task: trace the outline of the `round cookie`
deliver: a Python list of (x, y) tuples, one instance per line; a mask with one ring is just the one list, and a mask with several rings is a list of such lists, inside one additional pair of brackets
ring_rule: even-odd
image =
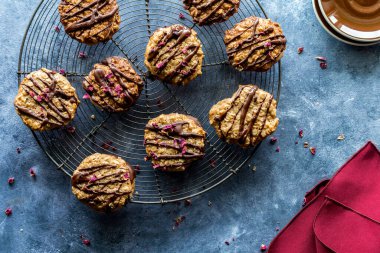
[(193, 161), (200, 159), (204, 156), (204, 151), (206, 132), (205, 132), (197, 119), (191, 116), (174, 113), (169, 114), (163, 114), (149, 121), (145, 128), (144, 143), (146, 147), (147, 159), (151, 159), (154, 169), (159, 169), (165, 171), (184, 171)]
[(184, 0), (185, 9), (187, 9), (192, 17), (194, 22), (200, 25), (210, 25), (216, 23), (222, 22), (227, 20), (234, 14), (238, 11), (240, 0)]
[(119, 29), (120, 19), (119, 12), (119, 8), (116, 0), (61, 0), (58, 8), (60, 15), (60, 20), (64, 27), (66, 34), (82, 43), (85, 43), (91, 45), (101, 42), (108, 41)]
[(113, 155), (95, 153), (85, 158), (74, 172), (71, 180), (72, 184), (72, 192), (81, 202), (98, 211), (103, 212), (110, 212), (115, 211), (123, 207), (126, 203), (133, 195), (135, 187), (135, 173), (131, 166), (121, 158)]
[(73, 120), (77, 108), (80, 103), (75, 89), (65, 77), (60, 74), (50, 70), (43, 68), (27, 75), (20, 84), (19, 89), (14, 101), (14, 105), (18, 114), (26, 125), (33, 130), (41, 131), (48, 130), (64, 126)]
[(212, 107), (209, 113), (209, 119), (210, 123), (216, 130), (219, 137), (229, 143), (236, 143), (243, 147), (254, 146), (271, 134), (275, 131), (279, 123), (279, 119), (276, 116), (276, 111), (277, 103), (273, 96), (267, 92), (260, 89), (254, 85), (240, 85), (238, 90), (233, 94), (232, 98), (228, 98), (218, 102), (217, 104)]
[(226, 47), (228, 58), (231, 65), (240, 71), (257, 71), (261, 72), (269, 70), (273, 65), (281, 59), (286, 48), (286, 39), (279, 24), (268, 19), (264, 19), (252, 16), (245, 19), (236, 25), (231, 29), (226, 31), (225, 34), (224, 40)]
[(175, 85), (185, 85), (202, 73), (201, 68), (204, 55), (202, 49), (201, 41), (197, 37), (197, 33), (193, 30), (182, 25), (176, 24), (169, 27), (160, 28), (153, 33), (146, 48), (144, 63), (152, 75), (157, 77), (162, 80)]
[(119, 112), (127, 110), (135, 103), (139, 96), (143, 87), (143, 83), (142, 80), (132, 67), (127, 59), (119, 57), (110, 57), (100, 62), (102, 63), (95, 64), (93, 70), (84, 79), (83, 84), (82, 82), (83, 87), (89, 95), (90, 100), (96, 105), (111, 112)]

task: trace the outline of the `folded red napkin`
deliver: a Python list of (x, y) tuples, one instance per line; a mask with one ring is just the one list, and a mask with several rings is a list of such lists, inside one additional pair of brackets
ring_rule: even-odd
[(380, 253), (380, 152), (373, 143), (369, 142), (338, 170), (331, 180), (323, 180), (305, 195), (305, 206), (276, 237), (269, 246), (268, 253), (329, 253), (333, 252), (342, 253)]

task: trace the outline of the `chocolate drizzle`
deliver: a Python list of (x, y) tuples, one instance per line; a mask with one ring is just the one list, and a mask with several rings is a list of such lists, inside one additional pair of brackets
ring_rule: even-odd
[[(261, 18), (251, 17), (249, 19), (254, 19), (253, 24), (249, 26), (241, 32), (239, 32), (230, 38), (225, 37), (225, 42), (226, 44), (228, 57), (231, 64), (239, 70), (251, 70), (264, 71), (268, 69), (267, 63), (277, 62), (285, 49), (286, 39), (284, 35), (280, 34), (274, 34), (275, 30), (272, 25), (261, 32), (257, 32), (257, 28), (259, 25)], [(243, 50), (244, 57), (238, 61), (233, 61), (237, 53), (241, 55)], [(252, 32), (248, 38), (239, 40), (246, 32)], [(252, 56), (258, 53), (258, 50), (264, 50), (260, 52), (256, 58), (252, 58)], [(276, 48), (277, 53), (273, 53)], [(235, 43), (233, 46), (229, 46), (233, 43)]]
[(67, 103), (80, 103), (74, 92), (73, 95), (68, 95), (57, 87), (57, 81), (55, 77), (56, 72), (51, 71), (43, 68), (40, 71), (44, 72), (48, 77), (49, 81), (36, 77), (38, 78), (33, 77), (32, 74), (28, 75), (21, 84), (21, 87), (26, 94), (32, 98), (39, 107), (35, 108), (28, 108), (15, 102), (16, 109), (23, 114), (27, 115), (36, 119), (42, 121), (41, 126), (49, 124), (55, 127), (61, 126), (71, 120), (73, 116), (70, 112)]
[[(229, 105), (224, 112), (213, 119), (217, 124), (218, 129), (222, 139), (239, 143), (245, 146), (248, 139), (248, 143), (253, 146), (262, 140), (261, 135), (267, 120), (267, 116), (273, 100), (273, 96), (269, 94), (266, 95), (262, 101), (258, 101), (259, 97), (258, 90), (259, 92), (258, 86), (250, 85), (245, 86), (241, 85), (231, 99)], [(231, 125), (226, 130), (222, 130), (222, 124), (229, 112), (238, 106), (238, 111), (234, 115)], [(234, 127), (235, 123), (239, 125), (237, 137), (232, 140), (230, 132)], [(260, 122), (258, 131), (255, 135), (253, 129), (258, 122), (260, 114), (265, 111), (263, 118)], [(244, 100), (237, 102), (237, 99), (241, 97), (243, 90), (248, 90), (247, 94)], [(252, 114), (252, 117), (248, 122), (247, 119), (248, 112)], [(267, 103), (267, 107), (263, 105)]]
[[(117, 5), (108, 12), (101, 15), (101, 10), (111, 4), (114, 1), (108, 0), (95, 0), (89, 4), (84, 6), (82, 5), (82, 1), (80, 1), (76, 4), (72, 4), (65, 0), (61, 2), (64, 5), (72, 5), (72, 7), (67, 9), (65, 13), (61, 17), (61, 21), (65, 21), (72, 18), (77, 18), (78, 16), (82, 17), (72, 23), (66, 22), (69, 23), (65, 28), (66, 32), (74, 32), (80, 30), (84, 30), (89, 29), (96, 24), (100, 22), (105, 21), (113, 17), (117, 13), (118, 9)], [(91, 11), (90, 15), (85, 15), (85, 11)], [(72, 12), (75, 8), (79, 9), (73, 12)], [(112, 22), (108, 27), (112, 26)]]
[(86, 194), (84, 201), (91, 206), (96, 207), (98, 205), (102, 205), (106, 207), (106, 211), (111, 208), (110, 203), (117, 201), (117, 203), (121, 201), (117, 199), (128, 195), (132, 193), (134, 187), (124, 187), (128, 184), (132, 185), (135, 178), (135, 172), (129, 165), (118, 167), (120, 166), (105, 164), (107, 165), (96, 165), (77, 169), (74, 174), (71, 180), (72, 186)]
[[(157, 47), (150, 50), (147, 55), (147, 61), (155, 66), (157, 74), (159, 75), (164, 72), (170, 61), (176, 59), (182, 55), (186, 55), (180, 63), (176, 65), (172, 71), (165, 73), (165, 77), (164, 80), (169, 81), (178, 76), (183, 79), (195, 72), (199, 64), (198, 60), (190, 65), (191, 61), (198, 52), (201, 46), (194, 43), (186, 46), (181, 46), (185, 41), (192, 33), (190, 29), (184, 26), (180, 25), (173, 25), (166, 30), (157, 45)], [(171, 43), (172, 40), (175, 43)]]
[[(207, 1), (199, 0), (184, 0), (185, 8), (188, 9), (195, 8), (196, 10), (195, 14), (194, 21), (200, 25), (209, 25), (214, 23), (221, 22), (227, 20), (231, 16), (238, 10), (239, 2), (237, 3), (231, 0), (205, 0)], [(229, 4), (231, 7), (223, 12), (222, 13), (218, 13), (219, 10), (225, 6), (225, 4)], [(207, 14), (202, 17), (205, 12)]]
[[(166, 170), (176, 168), (185, 168), (190, 165), (192, 161), (196, 160), (204, 156), (204, 145), (198, 145), (194, 143), (194, 138), (199, 138), (204, 139), (205, 135), (192, 132), (184, 132), (185, 125), (190, 125), (190, 122), (186, 121), (179, 121), (171, 124), (159, 125), (154, 123), (145, 125), (147, 130), (155, 132), (155, 138), (151, 139), (144, 139), (144, 145), (149, 146), (155, 146), (158, 148), (166, 148), (167, 150), (176, 151), (173, 155), (172, 151), (167, 154), (148, 153), (147, 158), (153, 160), (153, 168), (156, 169)], [(184, 162), (173, 162), (169, 160), (176, 160), (179, 159)]]
[[(94, 80), (92, 80), (88, 77), (85, 78), (83, 84), (84, 89), (88, 92), (92, 101), (100, 106), (105, 108), (110, 111), (117, 111), (124, 110), (135, 104), (136, 100), (137, 100), (142, 89), (142, 79), (132, 70), (128, 76), (127, 72), (131, 66), (126, 66), (130, 63), (125, 63), (126, 59), (115, 57), (111, 57), (102, 61), (101, 65), (108, 67), (111, 73), (107, 74), (104, 69), (95, 65), (95, 69), (93, 71)], [(100, 96), (99, 91), (102, 88), (104, 95), (110, 97), (114, 103), (110, 103), (107, 99), (102, 99), (102, 102), (106, 104), (103, 106), (97, 101), (91, 98), (94, 95)], [(138, 92), (132, 90), (131, 84), (132, 82), (132, 86), (137, 86)], [(111, 80), (112, 76), (116, 78), (116, 84)], [(121, 69), (120, 66), (123, 66), (127, 71)], [(115, 64), (112, 60), (118, 61)]]

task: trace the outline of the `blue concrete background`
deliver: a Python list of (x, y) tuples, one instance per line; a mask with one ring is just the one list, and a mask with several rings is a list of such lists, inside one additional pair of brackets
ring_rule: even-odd
[[(345, 45), (332, 38), (321, 28), (314, 15), (310, 1), (298, 0), (262, 0), (263, 7), (272, 19), (280, 22), (288, 39), (288, 48), (283, 61), (282, 89), (278, 112), (281, 123), (275, 135), (279, 140), (277, 145), (272, 146), (266, 141), (261, 145), (252, 162), (257, 168), (256, 172), (246, 168), (220, 186), (192, 200), (192, 206), (169, 204), (164, 206), (131, 204), (120, 212), (110, 216), (95, 214), (78, 202), (71, 193), (69, 178), (55, 168), (42, 151), (27, 128), (21, 122), (14, 110), (12, 103), (17, 90), (17, 68), (19, 49), (28, 21), (40, 0), (1, 0), (0, 5), (0, 81), (0, 151), (0, 252), (210, 252), (258, 252), (262, 243), (268, 244), (277, 233), (276, 227), (282, 228), (301, 207), (304, 193), (322, 178), (331, 176), (348, 158), (368, 140), (380, 144), (380, 46), (361, 48)], [(320, 55), (328, 57), (328, 70), (321, 70), (314, 57)], [(314, 157), (301, 145), (305, 140), (318, 149)], [(183, 214), (187, 219), (173, 231), (174, 219)], [(28, 175), (30, 166), (35, 166), (37, 175), (35, 180)], [(90, 248), (82, 244), (81, 234), (92, 241)], [(13, 215), (7, 218), (3, 212), (8, 207), (13, 208)], [(7, 178), (14, 175), (16, 182), (12, 187), (7, 184)], [(343, 142), (335, 140), (341, 132), (347, 137)], [(304, 129), (304, 139), (297, 138), (299, 128)], [(297, 55), (297, 48), (302, 46), (306, 49), (303, 54)], [(16, 147), (22, 147), (21, 153), (17, 154)], [(275, 152), (276, 146), (280, 146), (280, 153)]]

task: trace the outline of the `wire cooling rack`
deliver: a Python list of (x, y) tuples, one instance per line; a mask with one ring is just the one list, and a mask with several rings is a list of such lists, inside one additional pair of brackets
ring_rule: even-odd
[[(58, 6), (60, 0), (42, 0), (33, 15), (26, 32), (20, 51), (18, 73), (19, 82), (29, 73), (43, 67), (54, 70), (64, 70), (68, 79), (76, 89), (79, 97), (85, 95), (81, 85), (82, 79), (92, 68), (94, 64), (109, 56), (119, 55), (128, 58), (138, 73), (143, 77), (145, 85), (141, 95), (136, 104), (126, 113), (108, 113), (99, 109), (86, 100), (82, 100), (74, 120), (71, 124), (76, 130), (72, 133), (63, 128), (51, 131), (33, 133), (37, 141), (51, 160), (70, 177), (83, 158), (96, 152), (114, 154), (123, 158), (137, 169), (136, 190), (132, 203), (164, 203), (173, 202), (196, 196), (218, 185), (236, 173), (250, 160), (257, 147), (245, 150), (222, 142), (208, 122), (208, 111), (217, 101), (231, 96), (240, 84), (252, 83), (269, 92), (278, 100), (280, 93), (281, 72), (280, 62), (266, 73), (238, 72), (228, 65), (223, 39), (224, 31), (246, 17), (251, 16), (268, 17), (258, 1), (241, 0), (239, 12), (225, 22), (210, 26), (199, 27), (193, 23), (192, 19), (184, 9), (181, 0), (118, 0), (121, 19), (120, 29), (109, 42), (92, 46), (81, 44), (67, 36), (59, 21)], [(207, 133), (205, 158), (193, 164), (185, 173), (167, 173), (153, 170), (149, 161), (144, 161), (145, 151), (143, 144), (144, 127), (148, 120), (161, 114), (172, 112), (189, 114), (198, 118)], [(143, 57), (150, 34), (158, 28), (177, 23), (193, 28), (197, 33), (202, 43), (205, 56), (202, 75), (185, 87), (175, 87), (149, 78)], [(86, 53), (86, 58), (78, 57), (81, 52)], [(178, 17), (180, 13), (184, 14), (184, 19)]]

